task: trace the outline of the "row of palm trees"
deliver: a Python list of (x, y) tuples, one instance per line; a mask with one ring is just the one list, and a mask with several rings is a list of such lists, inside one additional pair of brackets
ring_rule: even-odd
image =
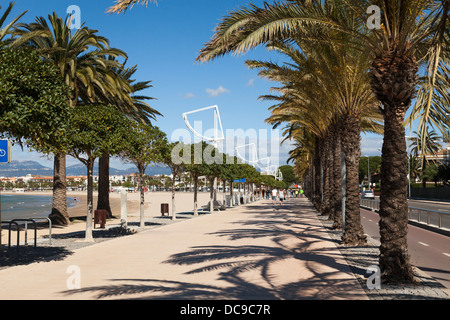
[[(276, 89), (279, 94), (260, 97), (277, 101), (267, 122), (275, 125), (286, 124), (285, 136), (296, 142), (296, 148), (290, 153), (298, 173), (304, 175), (310, 187), (309, 192), (316, 207), (334, 217), (337, 228), (341, 199), (340, 184), (340, 156), (342, 151), (346, 167), (345, 229), (342, 240), (347, 244), (365, 244), (365, 239), (359, 216), (358, 171), (361, 131), (384, 132), (381, 167), (380, 228), (381, 241), (379, 263), (384, 281), (413, 281), (413, 275), (407, 247), (408, 204), (407, 199), (407, 156), (405, 136), (405, 120), (411, 122), (420, 116), (418, 131), (425, 140), (428, 125), (432, 125), (443, 133), (449, 125), (448, 115), (449, 97), (448, 63), (449, 17), (450, 1), (414, 0), (397, 1), (393, 0), (292, 0), (265, 4), (261, 7), (249, 5), (229, 13), (219, 23), (211, 40), (203, 47), (197, 60), (207, 62), (227, 54), (242, 54), (258, 46), (280, 52), (289, 58), (289, 63), (282, 65), (267, 62), (249, 61), (248, 65), (261, 70), (260, 75), (282, 84)], [(370, 5), (377, 5), (381, 11), (381, 28), (372, 30), (368, 29), (366, 10)], [(406, 113), (416, 97), (416, 102), (409, 118), (405, 119)], [(426, 70), (422, 78), (417, 75), (421, 65)]]
[[(61, 18), (55, 13), (49, 15), (47, 19), (38, 16), (33, 23), (19, 23), (19, 19), (27, 13), (25, 11), (7, 25), (2, 27), (15, 4), (11, 2), (0, 20), (0, 39), (1, 49), (9, 48), (14, 49), (29, 47), (38, 52), (42, 59), (55, 65), (60, 71), (61, 77), (70, 89), (70, 96), (67, 103), (70, 108), (75, 108), (80, 105), (97, 104), (107, 104), (112, 105), (132, 119), (149, 124), (161, 114), (150, 106), (146, 101), (153, 98), (140, 94), (140, 91), (151, 87), (150, 81), (138, 82), (133, 79), (133, 74), (138, 70), (136, 66), (126, 67), (127, 56), (125, 52), (119, 49), (110, 47), (109, 40), (98, 34), (98, 31), (84, 26), (74, 31), (70, 30), (71, 17)], [(54, 155), (54, 179), (52, 212), (50, 217), (54, 223), (65, 225), (69, 223), (66, 198), (66, 154), (62, 151)], [(110, 213), (108, 193), (109, 179), (109, 155), (105, 154), (100, 160), (99, 195), (98, 209), (106, 209)], [(125, 62), (118, 62), (121, 58)]]
[[(371, 92), (367, 74), (363, 72), (368, 66), (368, 59), (356, 51), (345, 47), (336, 47), (332, 49), (319, 45), (309, 46), (305, 44), (303, 52), (288, 44), (278, 44), (269, 48), (278, 51), (288, 56), (292, 62), (287, 65), (281, 66), (266, 62), (248, 61), (249, 67), (261, 68), (260, 75), (282, 83), (282, 87), (275, 89), (280, 92), (280, 96), (266, 95), (261, 98), (277, 100), (278, 104), (272, 107), (272, 115), (265, 121), (275, 126), (287, 123), (285, 134), (287, 139), (293, 139), (299, 142), (299, 147), (291, 152), (296, 154), (292, 157), (298, 163), (308, 164), (308, 160), (301, 156), (313, 155), (313, 162), (317, 174), (309, 174), (314, 180), (313, 204), (321, 211), (334, 219), (336, 227), (341, 227), (342, 221), (339, 208), (340, 204), (340, 176), (341, 150), (344, 154), (348, 175), (346, 187), (348, 195), (346, 205), (346, 226), (342, 242), (351, 245), (365, 244), (365, 238), (359, 218), (358, 179), (358, 171), (360, 151), (360, 130), (376, 132), (381, 132), (382, 128), (379, 123), (382, 119), (375, 96)], [(301, 176), (308, 166), (304, 166), (303, 171), (297, 171)], [(347, 68), (340, 67), (347, 64)]]

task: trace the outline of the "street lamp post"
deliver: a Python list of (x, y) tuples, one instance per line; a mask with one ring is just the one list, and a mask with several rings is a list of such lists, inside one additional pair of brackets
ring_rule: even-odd
[[(411, 161), (410, 157), (411, 153), (410, 146), (409, 144), (407, 149), (408, 167), (408, 199), (411, 198), (411, 178), (410, 161)], [(410, 138), (413, 136), (406, 136), (406, 138)]]
[(411, 183), (410, 179), (411, 179), (410, 167), (410, 163), (411, 159), (410, 158), (410, 154), (408, 154), (408, 198), (412, 197), (411, 196)]
[(367, 175), (368, 181), (368, 189), (370, 189), (370, 162), (369, 158), (370, 159), (368, 155), (364, 156), (368, 158), (368, 170), (367, 168), (368, 177)]

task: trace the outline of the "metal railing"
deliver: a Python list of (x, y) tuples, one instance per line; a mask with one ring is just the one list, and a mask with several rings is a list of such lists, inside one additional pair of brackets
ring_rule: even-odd
[(49, 243), (51, 246), (52, 242), (52, 224), (51, 219), (47, 217), (42, 217), (44, 218), (32, 218), (32, 220), (47, 220), (49, 225)]
[[(24, 244), (27, 245), (28, 245), (27, 238), (28, 222), (32, 222), (34, 227), (34, 246), (36, 249), (37, 245), (37, 226), (35, 221), (31, 219), (14, 219), (10, 221), (9, 226), (9, 235), (11, 232), (11, 223), (16, 223), (18, 233), (19, 234), (20, 230), (19, 224), (16, 222), (25, 222), (25, 240)], [(19, 235), (18, 236), (18, 240), (19, 239)]]
[(12, 229), (11, 226), (13, 223), (16, 227), (17, 237), (17, 245), (16, 249), (19, 250), (20, 240), (20, 235), (21, 227), (19, 222), (24, 222), (24, 235), (25, 237), (24, 244), (28, 246), (28, 241), (27, 237), (28, 233), (28, 224), (29, 222), (33, 223), (34, 231), (34, 247), (37, 248), (37, 225), (36, 220), (47, 220), (49, 224), (49, 244), (52, 245), (52, 224), (49, 218), (44, 217), (42, 218), (33, 218), (19, 219), (15, 219), (8, 221), (1, 221), (2, 224), (8, 224), (8, 250), (11, 246), (11, 233)]
[[(421, 223), (441, 229), (450, 229), (450, 213), (446, 212), (439, 211), (409, 206), (408, 209), (408, 216), (409, 220), (415, 221)], [(380, 209), (380, 200), (360, 199), (360, 206), (366, 208), (376, 211)]]

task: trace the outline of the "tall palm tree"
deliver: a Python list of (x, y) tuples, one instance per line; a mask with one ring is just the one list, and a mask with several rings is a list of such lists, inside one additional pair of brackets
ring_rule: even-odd
[[(97, 99), (115, 106), (123, 113), (130, 118), (136, 121), (149, 124), (157, 120), (157, 116), (163, 116), (161, 113), (149, 105), (147, 101), (157, 99), (143, 94), (142, 93), (143, 91), (153, 87), (150, 81), (137, 81), (133, 78), (135, 73), (137, 70), (137, 65), (130, 67), (126, 67), (126, 60), (123, 64), (113, 65), (105, 76), (104, 82), (107, 82), (108, 78), (112, 78), (120, 82), (120, 84), (106, 91), (98, 90)], [(116, 61), (115, 57), (108, 57), (108, 61)], [(121, 90), (122, 94), (117, 93)], [(120, 98), (124, 95), (125, 99)]]
[[(147, 124), (151, 124), (152, 120), (156, 120), (156, 116), (162, 116), (162, 114), (150, 106), (146, 101), (156, 99), (151, 97), (141, 94), (142, 91), (152, 87), (151, 81), (136, 82), (132, 77), (137, 70), (137, 66), (125, 68), (126, 61), (123, 65), (117, 66), (112, 64), (105, 75), (105, 82), (112, 78), (120, 82), (120, 85), (105, 92), (102, 90), (98, 90), (97, 97), (98, 100), (115, 106), (128, 117), (136, 121)], [(105, 154), (99, 158), (99, 175), (98, 200), (97, 209), (102, 209), (107, 210), (108, 217), (112, 217), (112, 213), (109, 201), (109, 160), (110, 158), (108, 154)], [(123, 100), (118, 92), (122, 90), (123, 95), (129, 99)], [(108, 62), (114, 62), (117, 60), (113, 57), (108, 57)]]
[[(449, 1), (428, 0), (299, 0), (266, 4), (261, 8), (254, 6), (245, 7), (235, 11), (226, 16), (219, 25), (211, 41), (207, 43), (200, 53), (199, 60), (207, 61), (232, 52), (240, 54), (260, 45), (278, 41), (290, 41), (300, 38), (318, 43), (325, 42), (352, 47), (368, 54), (372, 60), (369, 72), (372, 90), (383, 106), (382, 111), (384, 119), (384, 137), (382, 153), (380, 224), (381, 243), (379, 261), (383, 281), (413, 281), (413, 275), (407, 247), (408, 204), (407, 199), (407, 162), (404, 124), (406, 112), (417, 92), (419, 62), (427, 66), (429, 71), (424, 75), (422, 84), (427, 83), (427, 90), (419, 91), (418, 101), (426, 102), (417, 107), (422, 110), (421, 119), (427, 119), (435, 114), (442, 119), (443, 115), (439, 108), (441, 104), (433, 104), (434, 89), (444, 97), (441, 101), (448, 101), (448, 81), (441, 86), (438, 80), (445, 79), (446, 68), (440, 67), (448, 61), (448, 50), (444, 47), (448, 43), (449, 29)], [(366, 11), (370, 5), (377, 5), (381, 12), (381, 29), (368, 30)], [(345, 19), (341, 19), (334, 14), (340, 11)], [(341, 35), (351, 35), (350, 39)]]
[[(107, 39), (97, 34), (97, 31), (84, 26), (73, 33), (70, 28), (71, 21), (69, 17), (62, 19), (54, 13), (48, 16), (49, 24), (44, 17), (37, 17), (33, 23), (27, 24), (19, 24), (13, 34), (20, 37), (14, 42), (15, 46), (27, 45), (37, 50), (44, 59), (52, 63), (58, 67), (64, 80), (71, 90), (71, 96), (69, 100), (69, 107), (75, 107), (79, 102), (80, 97), (83, 93), (87, 100), (93, 101), (95, 96), (95, 87), (100, 85), (97, 69), (106, 65), (104, 55), (122, 56), (126, 57), (125, 53), (117, 49), (111, 49)], [(62, 151), (54, 156), (54, 178), (52, 211), (50, 217), (55, 224), (67, 225), (70, 221), (67, 213), (66, 192), (66, 154)]]

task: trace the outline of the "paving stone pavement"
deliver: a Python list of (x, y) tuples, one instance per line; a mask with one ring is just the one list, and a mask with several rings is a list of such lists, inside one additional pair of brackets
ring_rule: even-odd
[[(68, 246), (59, 248), (61, 252), (38, 259), (4, 267), (0, 272), (0, 299), (30, 299), (34, 300), (59, 299), (132, 299), (207, 300), (303, 300), (448, 299), (446, 293), (434, 281), (417, 270), (421, 285), (412, 287), (406, 286), (401, 287), (385, 286), (378, 290), (367, 290), (365, 271), (369, 265), (377, 264), (377, 244), (372, 244), (366, 247), (343, 247), (339, 245), (340, 234), (330, 228), (330, 222), (320, 216), (306, 199), (289, 199), (283, 206), (273, 206), (270, 201), (264, 200), (214, 213), (204, 213), (197, 217), (187, 214), (181, 215), (175, 222), (156, 224), (157, 219), (151, 219), (150, 227), (143, 231), (111, 239), (99, 238), (97, 242), (80, 246), (80, 237), (61, 239)], [(71, 270), (80, 270), (80, 287), (73, 282)]]

